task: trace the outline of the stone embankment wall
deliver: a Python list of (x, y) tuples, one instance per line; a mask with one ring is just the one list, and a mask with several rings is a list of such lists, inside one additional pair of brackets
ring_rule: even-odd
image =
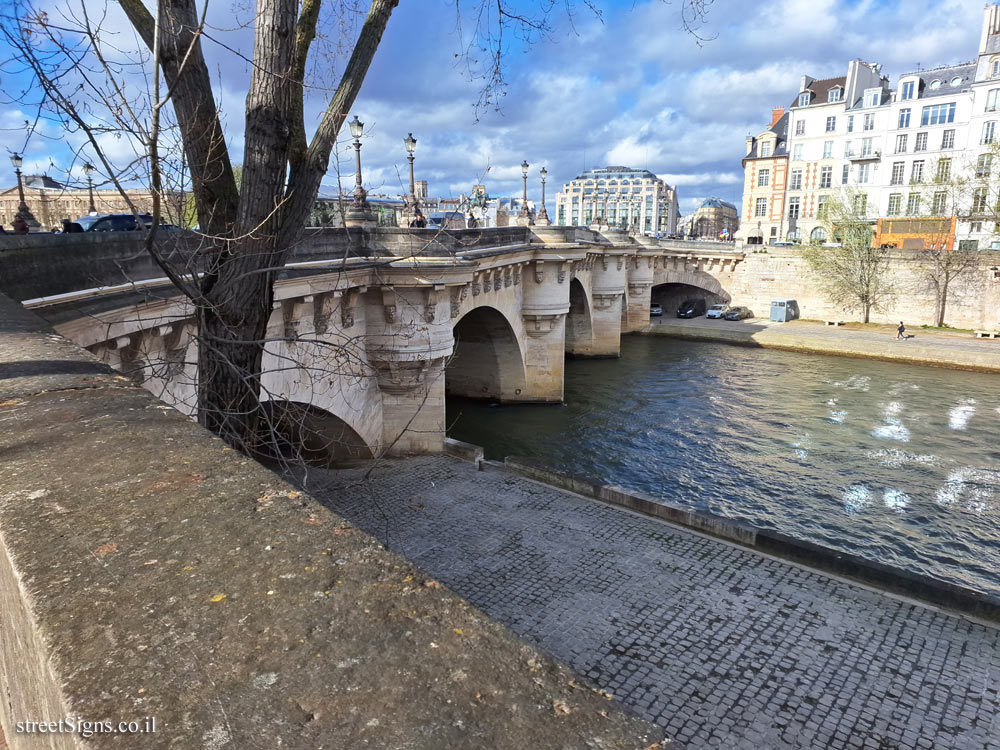
[[(810, 269), (797, 248), (769, 247), (766, 252), (753, 252), (748, 245), (746, 256), (733, 275), (730, 290), (734, 304), (749, 306), (758, 317), (768, 317), (772, 298), (793, 298), (798, 300), (802, 318), (825, 320), (861, 320), (860, 311), (839, 309), (830, 303), (819, 281)], [(968, 270), (955, 281), (946, 308), (946, 324), (958, 328), (999, 330), (1000, 326), (1000, 253), (983, 252), (979, 266)], [(900, 253), (892, 258), (891, 278), (897, 292), (886, 310), (873, 312), (872, 322), (894, 323), (903, 320), (908, 325), (933, 325), (936, 321), (936, 297), (914, 256)]]
[[(46, 748), (342, 748), (595, 747), (634, 750), (659, 740), (658, 730), (621, 712), (569, 670), (538, 652), (374, 540), (108, 368), (5, 297), (0, 296), (0, 643), (0, 724), (11, 750)], [(69, 716), (91, 722), (155, 721), (156, 732), (133, 738), (100, 731), (87, 740), (81, 732), (25, 733), (23, 722), (56, 722)]]

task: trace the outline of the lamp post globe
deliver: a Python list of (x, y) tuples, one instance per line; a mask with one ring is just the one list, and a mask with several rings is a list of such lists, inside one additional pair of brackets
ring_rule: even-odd
[(18, 214), (31, 231), (31, 229), (36, 230), (40, 228), (40, 224), (35, 218), (26, 203), (23, 189), (21, 167), (23, 163), (22, 156), (18, 153), (13, 153), (10, 158), (11, 163), (14, 168), (17, 180), (19, 202), (18, 209)]
[(407, 157), (409, 164), (409, 193), (403, 216), (404, 226), (408, 226), (410, 222), (416, 215), (419, 209), (419, 205), (415, 193), (414, 165), (415, 151), (417, 145), (417, 141), (410, 132), (404, 140), (404, 145), (407, 152)]

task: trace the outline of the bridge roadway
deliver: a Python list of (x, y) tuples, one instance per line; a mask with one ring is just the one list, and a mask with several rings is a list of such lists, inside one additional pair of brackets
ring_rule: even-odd
[(494, 469), (484, 471), (446, 456), (382, 462), (366, 480), (363, 469), (310, 472), (307, 488), (314, 497), (378, 538), (523, 637), (561, 659), (644, 717), (662, 726), (672, 739), (669, 748), (748, 750), (839, 750), (846, 747), (879, 750), (1000, 750), (1000, 630), (893, 597)]

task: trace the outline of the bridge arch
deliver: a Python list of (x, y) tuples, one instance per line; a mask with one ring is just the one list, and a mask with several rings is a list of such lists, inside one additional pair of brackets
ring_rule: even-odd
[(681, 303), (690, 298), (704, 298), (707, 305), (731, 302), (732, 296), (713, 275), (704, 272), (694, 271), (690, 272), (673, 272), (657, 276), (651, 291), (651, 302), (661, 304), (666, 315), (673, 313)]
[(594, 344), (594, 335), (591, 303), (586, 289), (579, 279), (574, 278), (570, 280), (569, 297), (570, 307), (566, 320), (565, 347), (567, 356), (585, 356), (593, 352)]
[(449, 395), (503, 402), (519, 402), (526, 393), (526, 369), (517, 334), (507, 317), (499, 309), (489, 306), (475, 307), (459, 319), (454, 326), (454, 352), (445, 370), (445, 391)]
[(261, 402), (264, 418), (261, 422), (258, 458), (267, 463), (294, 460), (300, 460), (310, 465), (325, 467), (340, 466), (353, 461), (373, 458), (374, 453), (372, 449), (355, 429), (346, 421), (333, 413), (312, 404), (280, 399), (269, 399)]

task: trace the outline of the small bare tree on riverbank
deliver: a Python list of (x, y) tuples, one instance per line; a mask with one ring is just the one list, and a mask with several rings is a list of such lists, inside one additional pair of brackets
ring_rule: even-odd
[(817, 278), (820, 287), (833, 303), (842, 309), (860, 311), (864, 323), (869, 323), (872, 312), (884, 311), (895, 297), (895, 290), (890, 273), (890, 254), (888, 249), (874, 246), (873, 241), (874, 229), (872, 220), (868, 218), (868, 208), (865, 194), (857, 191), (845, 191), (839, 196), (830, 196), (823, 208), (823, 222), (829, 236), (835, 245), (827, 247), (810, 246), (802, 250), (802, 255)]

